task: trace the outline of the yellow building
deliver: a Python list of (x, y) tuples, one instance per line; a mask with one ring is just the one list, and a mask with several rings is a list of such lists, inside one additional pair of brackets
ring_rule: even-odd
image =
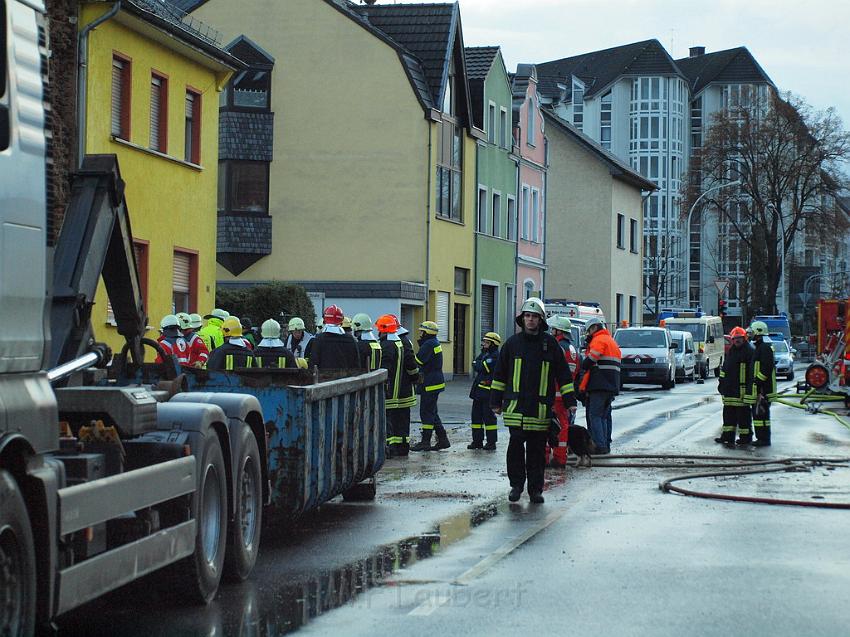
[[(138, 270), (151, 329), (147, 336), (155, 338), (161, 316), (178, 311), (207, 313), (213, 307), (215, 290), (216, 200), (218, 174), (218, 119), (219, 93), (241, 63), (219, 46), (211, 30), (181, 20), (179, 14), (157, 0), (126, 0), (116, 5), (98, 2), (84, 3), (81, 8), (80, 33), (86, 63), (82, 70), (85, 92), (80, 101), (84, 114), (79, 133), (86, 154), (117, 154), (132, 226)], [(105, 291), (101, 283), (92, 316), (96, 337), (118, 350), (124, 344), (114, 327)]]
[[(271, 3), (260, 0), (172, 0), (201, 20), (223, 26), (230, 49), (262, 62), (257, 73), (271, 66), (270, 83), (260, 86), (255, 74), (235, 79), (228, 91), (245, 96), (265, 92), (271, 96), (264, 108), (255, 108), (252, 131), (267, 125), (273, 129), (273, 159), (262, 162), (269, 134), (245, 140), (243, 153), (231, 141), (231, 130), (241, 130), (236, 120), (264, 100), (238, 105), (229, 97), (224, 103), (222, 168), (227, 174), (227, 187), (219, 201), (219, 226), (229, 230), (219, 236), (219, 285), (244, 286), (276, 279), (300, 283), (312, 294), (318, 311), (335, 302), (349, 315), (394, 313), (413, 334), (425, 318), (439, 321), (445, 372), (467, 373), (472, 360), (474, 255), (476, 129), (472, 128), (458, 4), (410, 5), (359, 5), (328, 0), (289, 0)], [(267, 195), (245, 197), (264, 181)], [(415, 34), (404, 26), (415, 23), (419, 26)]]

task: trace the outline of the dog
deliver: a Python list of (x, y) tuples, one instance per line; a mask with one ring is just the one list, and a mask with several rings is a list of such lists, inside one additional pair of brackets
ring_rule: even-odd
[(591, 468), (592, 464), (590, 455), (596, 453), (596, 446), (591, 437), (587, 429), (578, 425), (569, 425), (568, 430), (568, 448), (578, 459), (576, 468)]

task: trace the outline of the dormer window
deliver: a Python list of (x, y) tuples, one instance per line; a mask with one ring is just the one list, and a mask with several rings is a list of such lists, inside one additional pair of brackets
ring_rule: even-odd
[(238, 74), (227, 87), (221, 102), (222, 107), (229, 108), (259, 110), (268, 110), (270, 102), (271, 74), (270, 70), (256, 69), (249, 69)]
[(585, 87), (583, 82), (574, 77), (572, 81), (572, 104), (573, 124), (578, 130), (582, 130), (583, 126), (583, 115), (584, 95)]

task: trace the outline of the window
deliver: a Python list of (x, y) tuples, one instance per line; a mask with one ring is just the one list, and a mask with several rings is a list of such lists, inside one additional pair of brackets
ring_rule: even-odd
[(437, 204), (437, 215), (446, 218), (457, 221), (462, 221), (462, 131), (456, 120), (445, 113), (442, 120), (438, 125), (439, 144), (437, 156), (436, 194)]
[(617, 248), (621, 249), (625, 249), (625, 219), (624, 215), (618, 213), (617, 216), (617, 231), (616, 229)]
[(449, 326), (449, 307), (450, 295), (446, 292), (436, 292), (436, 321), (438, 325), (438, 332), (437, 337), (440, 342), (448, 342)]
[(111, 133), (114, 137), (126, 140), (130, 139), (130, 111), (131, 89), (131, 61), (123, 56), (113, 55), (112, 66), (111, 124)]
[(532, 242), (539, 242), (540, 238), (539, 233), (539, 191), (535, 189), (532, 189), (531, 194), (531, 200), (532, 204), (531, 213), (532, 235)]
[(243, 109), (252, 109), (264, 110), (269, 108), (271, 72), (267, 70), (250, 69), (237, 76), (228, 88), (228, 96), (231, 106)]
[(632, 218), (630, 221), (630, 252), (637, 254), (638, 252), (638, 224), (637, 220)]
[(510, 149), (510, 145), (509, 140), (510, 138), (508, 126), (507, 110), (504, 108), (500, 108), (499, 143), (502, 148)]
[[(505, 289), (506, 293), (505, 298), (505, 325), (507, 330), (510, 330), (510, 326), (515, 325), (514, 320), (515, 320), (516, 306), (515, 288), (511, 285), (507, 285)], [(505, 340), (509, 334), (503, 334)]]
[(623, 305), (624, 301), (623, 295), (618, 293), (616, 296), (616, 324), (619, 328), (623, 319), (624, 309)]
[(197, 267), (197, 252), (185, 250), (175, 250), (173, 256), (172, 312), (192, 312), (197, 306), (197, 282), (198, 278)]
[(201, 95), (191, 90), (187, 90), (185, 100), (185, 130), (184, 159), (188, 162), (200, 165), (200, 137), (201, 115)]
[(692, 149), (699, 149), (702, 145), (702, 96), (701, 96), (694, 99), (691, 104), (691, 143)]
[(486, 232), (487, 206), (488, 195), (487, 188), (479, 187), (478, 194), (478, 209), (476, 230), (483, 233)]
[(498, 287), (493, 285), (481, 284), (481, 333), (484, 334), (491, 331), (497, 331), (498, 293)]
[(222, 212), (243, 212), (268, 213), (269, 173), (269, 162), (237, 161), (219, 161), (218, 210)]
[(150, 148), (162, 153), (167, 153), (167, 78), (152, 72), (151, 77), (150, 122)]
[(507, 240), (516, 241), (516, 230), (517, 226), (516, 211), (516, 202), (515, 198), (509, 195), (507, 202)]
[(611, 146), (612, 124), (612, 94), (610, 90), (601, 98), (600, 115), (600, 142), (603, 148), (610, 150)]
[(455, 278), (455, 293), (462, 294), (469, 294), (469, 269), (456, 267), (454, 270)]
[(527, 300), (534, 295), (534, 281), (529, 279), (524, 282), (524, 299)]
[(637, 298), (634, 296), (629, 296), (629, 325), (635, 326), (637, 319)]
[(530, 192), (528, 186), (522, 186), (522, 213), (521, 238), (528, 240), (530, 235), (529, 216)]
[(495, 144), (497, 139), (496, 126), (496, 105), (490, 101), (488, 109), (488, 118), (487, 125), (488, 127), (487, 134), (489, 142)]
[(528, 125), (527, 138), (527, 144), (534, 147), (536, 140), (536, 116), (535, 103), (533, 98), (529, 98), (527, 101), (527, 107), (528, 111), (527, 118)]
[(501, 195), (498, 193), (493, 193), (492, 202), (492, 227), (491, 225), (492, 236), (501, 237)]
[(583, 126), (584, 84), (575, 78), (573, 78), (572, 85), (572, 102), (573, 124), (578, 130), (582, 130)]

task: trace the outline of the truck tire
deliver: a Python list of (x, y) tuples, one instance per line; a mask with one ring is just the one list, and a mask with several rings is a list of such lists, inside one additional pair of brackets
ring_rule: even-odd
[(226, 469), (220, 441), (217, 435), (211, 429), (205, 438), (199, 469), (198, 489), (194, 496), (193, 513), (197, 523), (197, 529), (194, 554), (174, 565), (175, 580), (179, 582), (175, 592), (189, 601), (206, 604), (215, 596), (222, 576), (227, 538), (228, 514), (227, 483)]
[(253, 431), (247, 426), (242, 426), (236, 443), (238, 451), (238, 462), (234, 467), (236, 491), (233, 495), (234, 503), (234, 518), (229, 527), (228, 541), (225, 557), (225, 576), (228, 581), (238, 582), (247, 579), (257, 560), (260, 542), (263, 502), (260, 453)]
[(354, 485), (342, 493), (343, 500), (349, 502), (370, 501), (374, 501), (376, 497), (377, 485), (374, 477), (366, 481)]
[(23, 499), (15, 481), (7, 471), (0, 470), (0, 635), (23, 636), (34, 634), (35, 625), (36, 580), (35, 554), (28, 513)]

